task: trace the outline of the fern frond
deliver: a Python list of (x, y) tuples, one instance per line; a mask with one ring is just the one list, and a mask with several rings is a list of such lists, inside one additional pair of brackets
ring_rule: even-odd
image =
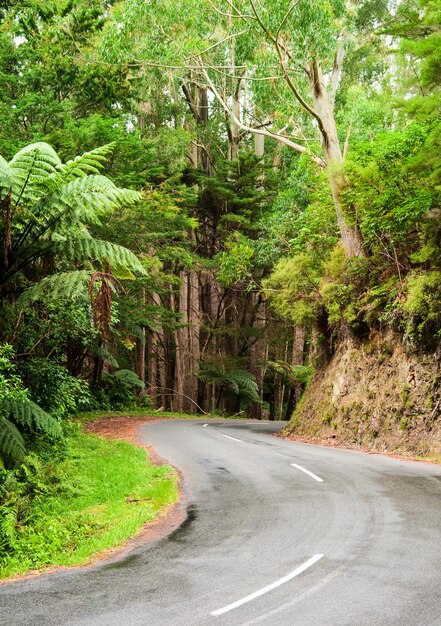
[(116, 379), (120, 381), (129, 385), (136, 386), (140, 388), (144, 388), (144, 382), (140, 380), (136, 373), (131, 370), (125, 369), (121, 369), (116, 371), (112, 374), (106, 374), (107, 377)]
[(268, 366), (282, 376), (283, 379), (290, 384), (300, 383), (305, 384), (309, 383), (314, 373), (314, 369), (310, 366), (296, 365), (292, 365), (283, 361), (268, 361)]
[(143, 275), (147, 274), (146, 270), (133, 252), (122, 246), (110, 242), (89, 237), (83, 237), (72, 239), (57, 243), (54, 251), (68, 260), (77, 262), (88, 260), (108, 263), (115, 268), (119, 268), (128, 269)]
[(250, 402), (260, 402), (259, 392), (255, 377), (251, 373), (244, 370), (232, 370), (225, 372), (217, 369), (215, 365), (208, 363), (203, 363), (198, 375), (199, 379), (205, 382), (218, 385), (233, 393)]
[(60, 200), (75, 209), (75, 215), (76, 219), (86, 223), (97, 222), (97, 217), (112, 209), (131, 205), (139, 201), (141, 197), (140, 193), (133, 190), (122, 188), (118, 188), (111, 180), (104, 176), (97, 174), (91, 174), (80, 178), (76, 178), (61, 187)]
[(141, 326), (137, 324), (133, 324), (125, 321), (124, 326), (124, 331), (125, 331), (134, 337), (142, 343), (145, 344), (146, 338), (146, 336)]
[(62, 431), (60, 423), (38, 405), (29, 399), (17, 400), (12, 400), (8, 399), (3, 402), (3, 407), (7, 415), (7, 419), (31, 432), (37, 431), (46, 434), (54, 439), (59, 439), (62, 435)]
[(23, 439), (19, 431), (15, 425), (7, 419), (3, 418), (0, 418), (0, 458), (4, 461), (7, 466), (13, 466), (20, 463), (24, 458), (26, 451)]
[(13, 202), (17, 203), (21, 200), (33, 201), (45, 193), (45, 185), (49, 175), (54, 173), (61, 161), (54, 149), (49, 144), (42, 142), (38, 142), (26, 146), (16, 153), (12, 160), (9, 162), (9, 166), (14, 175), (12, 189)]
[(98, 174), (108, 159), (107, 158), (112, 152), (115, 146), (115, 143), (110, 143), (78, 156), (74, 159), (67, 162), (67, 163), (58, 165), (54, 177), (58, 183), (64, 184), (74, 179), (86, 176), (90, 174)]
[(244, 399), (255, 402), (260, 402), (260, 399), (258, 391), (258, 386), (254, 377), (251, 373), (244, 370), (236, 370), (228, 373), (225, 377), (227, 388)]
[(28, 288), (19, 298), (17, 302), (19, 306), (24, 307), (35, 301), (60, 300), (72, 300), (79, 297), (87, 295), (88, 286), (92, 272), (83, 270), (79, 271), (73, 271), (60, 273), (49, 276), (43, 279), (38, 283)]
[(119, 368), (119, 364), (118, 362), (112, 354), (103, 348), (101, 347), (97, 347), (95, 351), (96, 355), (98, 356), (108, 363), (111, 367), (115, 368)]

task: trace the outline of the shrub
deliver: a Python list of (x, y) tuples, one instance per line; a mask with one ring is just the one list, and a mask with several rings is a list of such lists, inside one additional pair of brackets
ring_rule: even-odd
[(94, 405), (94, 400), (87, 381), (73, 377), (63, 366), (46, 359), (33, 359), (21, 368), (28, 384), (31, 395), (36, 402), (55, 417), (62, 419), (74, 414), (79, 411), (86, 411), (92, 409)]

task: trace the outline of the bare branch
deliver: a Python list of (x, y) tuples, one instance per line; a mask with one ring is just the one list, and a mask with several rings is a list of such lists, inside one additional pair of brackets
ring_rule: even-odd
[(313, 156), (307, 148), (290, 140), (283, 135), (279, 135), (270, 131), (265, 128), (255, 128), (245, 125), (241, 121), (232, 111), (220, 94), (214, 84), (211, 80), (205, 68), (201, 68), (203, 74), (213, 94), (229, 117), (236, 123), (238, 127), (247, 132), (254, 134), (260, 134), (274, 139), (300, 153), (307, 153), (318, 166), (323, 167), (327, 166), (321, 158)]
[(275, 39), (278, 40), (279, 38), (280, 33), (285, 23), (289, 16), (297, 5), (300, 3), (300, 0), (296, 0), (291, 6), (285, 14), (280, 24), (276, 33)]
[(214, 10), (214, 11), (220, 15), (231, 18), (244, 19), (256, 19), (253, 17), (254, 16), (241, 14), (236, 8), (232, 6), (232, 3), (227, 3), (237, 12), (233, 14), (231, 13), (227, 13), (221, 10), (217, 7), (216, 6), (212, 0), (207, 0), (210, 5)]
[(328, 143), (328, 136), (322, 120), (315, 110), (304, 100), (297, 88), (290, 75), (283, 56), (282, 50), (283, 44), (281, 44), (278, 38), (275, 38), (266, 26), (260, 16), (255, 6), (254, 0), (250, 0), (251, 6), (256, 19), (262, 29), (273, 44), (274, 44), (285, 79), (290, 89), (299, 103), (311, 116), (315, 118), (317, 122), (325, 143)]

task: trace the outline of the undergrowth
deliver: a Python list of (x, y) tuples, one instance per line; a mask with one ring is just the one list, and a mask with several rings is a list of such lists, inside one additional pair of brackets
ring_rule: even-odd
[(116, 546), (137, 532), (145, 522), (151, 521), (163, 507), (174, 502), (177, 497), (177, 484), (175, 472), (168, 466), (154, 466), (148, 463), (146, 450), (121, 441), (110, 441), (91, 435), (82, 434), (78, 429), (70, 434), (67, 455), (61, 463), (42, 462), (38, 457), (29, 457), (24, 465), (14, 473), (9, 472), (0, 487), (0, 577), (4, 578), (53, 565), (71, 566), (88, 562), (94, 553)]

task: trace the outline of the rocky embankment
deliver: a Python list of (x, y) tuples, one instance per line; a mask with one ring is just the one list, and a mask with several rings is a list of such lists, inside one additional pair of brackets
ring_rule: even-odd
[(339, 346), (330, 362), (318, 371), (302, 399), (285, 433), (299, 437), (310, 437), (347, 444), (355, 445), (371, 450), (441, 459), (441, 349), (434, 354), (408, 354), (396, 338), (377, 336), (369, 341), (361, 343), (348, 339)]

